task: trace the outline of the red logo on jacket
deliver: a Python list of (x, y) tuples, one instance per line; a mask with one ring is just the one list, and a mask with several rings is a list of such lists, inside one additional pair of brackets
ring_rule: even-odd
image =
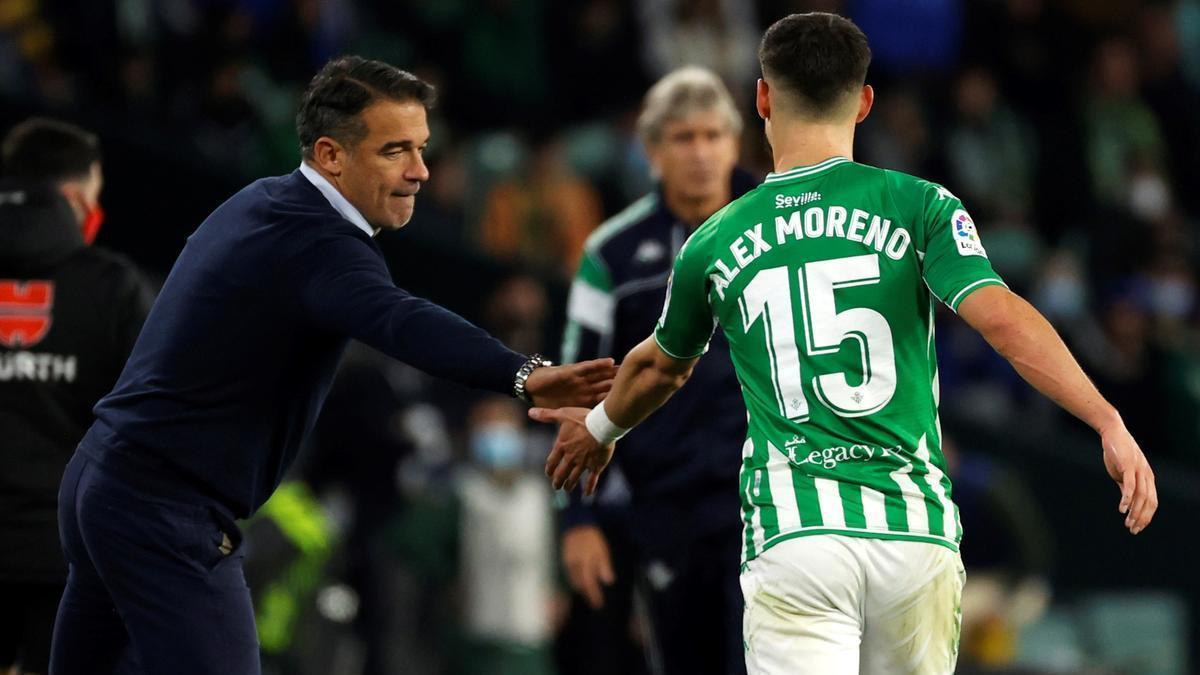
[(49, 281), (30, 281), (0, 280), (0, 345), (12, 348), (32, 347), (43, 339), (51, 327), (54, 293), (54, 283)]

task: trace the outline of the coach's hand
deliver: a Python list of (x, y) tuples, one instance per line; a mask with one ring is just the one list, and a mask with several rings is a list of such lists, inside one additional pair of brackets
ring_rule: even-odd
[(571, 364), (534, 369), (526, 382), (526, 390), (535, 406), (546, 408), (561, 408), (569, 406), (585, 406), (589, 408), (604, 399), (611, 388), (618, 368), (612, 358), (603, 358)]
[(555, 489), (573, 490), (578, 484), (585, 471), (590, 473), (583, 489), (586, 496), (594, 494), (600, 476), (613, 456), (614, 444), (601, 446), (586, 428), (585, 419), (589, 411), (587, 408), (572, 407), (558, 409), (532, 408), (528, 414), (534, 420), (545, 423), (558, 423), (560, 427), (555, 443), (546, 461), (545, 472)]
[(567, 573), (571, 587), (583, 596), (589, 605), (596, 610), (601, 609), (604, 603), (603, 586), (613, 585), (615, 578), (610, 551), (605, 537), (600, 528), (594, 525), (581, 525), (567, 529), (562, 538), (562, 561)]

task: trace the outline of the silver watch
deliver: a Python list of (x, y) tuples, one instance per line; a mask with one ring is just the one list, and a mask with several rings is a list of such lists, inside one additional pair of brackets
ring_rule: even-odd
[(535, 368), (553, 366), (552, 362), (544, 357), (540, 354), (533, 354), (528, 359), (520, 368), (517, 372), (514, 380), (513, 391), (513, 396), (528, 403), (532, 402), (526, 390), (526, 383)]

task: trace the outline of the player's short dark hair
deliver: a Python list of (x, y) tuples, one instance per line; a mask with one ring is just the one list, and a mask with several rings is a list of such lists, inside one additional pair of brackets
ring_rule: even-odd
[(355, 56), (341, 56), (326, 63), (310, 82), (302, 96), (296, 118), (296, 126), (302, 152), (305, 157), (311, 157), (314, 145), (319, 138), (327, 135), (345, 145), (353, 145), (366, 136), (367, 129), (359, 114), (376, 100), (383, 98), (401, 102), (414, 100), (428, 109), (432, 106), (435, 96), (434, 87), (412, 74), (383, 62)]
[(83, 178), (89, 175), (92, 165), (101, 159), (99, 140), (96, 135), (70, 123), (43, 117), (33, 117), (16, 125), (8, 132), (0, 146), (4, 176), (34, 181), (58, 182)]
[(817, 117), (824, 117), (836, 111), (846, 94), (858, 91), (864, 85), (871, 55), (866, 35), (850, 20), (832, 13), (814, 12), (790, 15), (774, 23), (765, 33), (759, 48), (759, 59), (764, 74), (775, 88), (781, 88), (793, 97), (803, 111)]

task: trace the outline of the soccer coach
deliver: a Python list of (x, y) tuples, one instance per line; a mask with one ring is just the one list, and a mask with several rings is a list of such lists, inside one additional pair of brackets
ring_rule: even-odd
[(410, 74), (380, 62), (344, 56), (326, 64), (303, 94), (296, 122), (304, 161), (291, 175), (257, 180), (215, 210), (189, 238), (145, 324), (115, 389), (95, 406), (96, 419), (66, 469), (59, 497), (60, 530), (70, 570), (55, 629), (50, 672), (56, 675), (111, 673), (244, 675), (260, 673), (254, 617), (242, 570), (241, 537), (234, 520), (251, 515), (272, 494), (313, 425), (346, 342), (352, 337), (425, 371), (469, 386), (531, 398), (539, 406), (557, 407), (599, 400), (615, 372), (611, 359), (551, 368), (539, 357), (518, 355), (457, 315), (395, 287), (374, 236), (380, 229), (398, 229), (410, 220), (418, 187), (430, 176), (421, 156), (429, 137), (427, 114), (433, 87)]

